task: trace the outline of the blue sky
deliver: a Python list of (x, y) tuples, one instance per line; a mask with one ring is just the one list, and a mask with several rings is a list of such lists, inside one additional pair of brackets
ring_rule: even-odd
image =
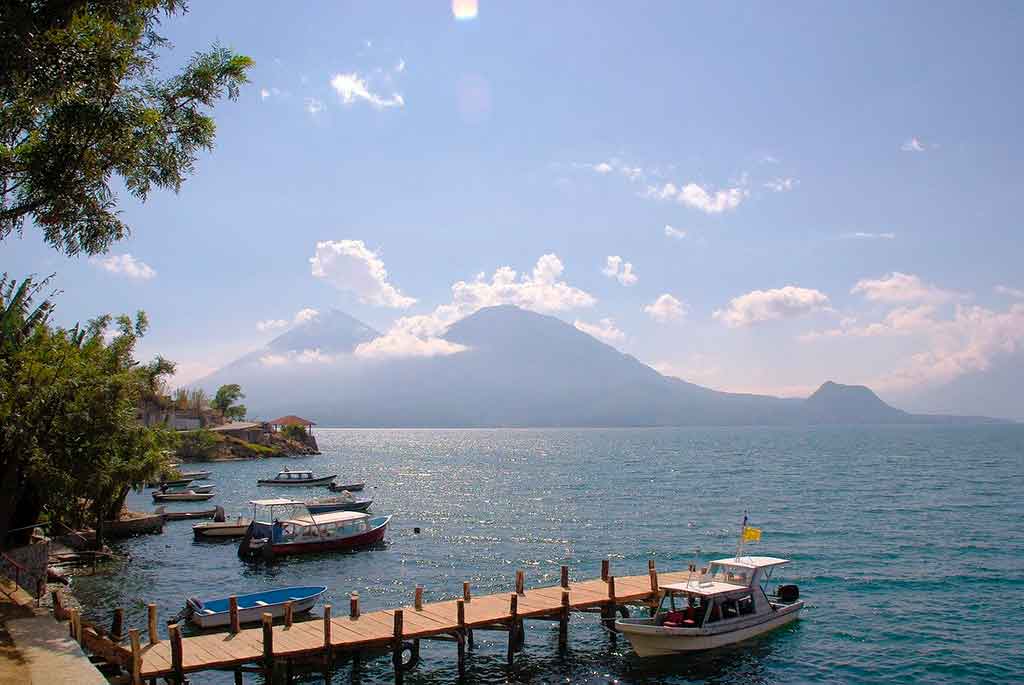
[[(560, 316), (663, 371), (716, 388), (803, 395), (827, 379), (873, 385), (885, 398), (927, 410), (930, 391), (968, 377), (982, 378), (1018, 358), (1024, 339), (1024, 279), (1017, 203), (1021, 195), (1021, 8), (1018, 4), (866, 3), (494, 3), (484, 0), (475, 18), (457, 21), (448, 2), (366, 3), (194, 3), (189, 14), (164, 22), (175, 49), (164, 57), (169, 69), (216, 40), (254, 58), (256, 65), (239, 101), (217, 107), (218, 142), (178, 195), (160, 192), (143, 205), (124, 198), (121, 208), (134, 234), (100, 260), (62, 258), (31, 233), (0, 244), (8, 272), (56, 273), (62, 324), (108, 312), (147, 310), (153, 326), (141, 352), (177, 359), (183, 383), (267, 341), (302, 310), (337, 307), (394, 336), (382, 349), (413, 354), (452, 353), (437, 345), (435, 328), (481, 304), (507, 300)], [(501, 266), (530, 275), (545, 254), (537, 276), (506, 286), (491, 279)], [(1024, 417), (1024, 409), (1007, 396), (999, 414)], [(310, 258), (325, 257), (319, 277)]]

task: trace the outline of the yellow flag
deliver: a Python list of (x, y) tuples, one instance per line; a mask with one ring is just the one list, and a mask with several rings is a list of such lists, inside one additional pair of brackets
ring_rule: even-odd
[(744, 528), (743, 535), (743, 541), (748, 542), (759, 541), (761, 537), (761, 529), (748, 526)]

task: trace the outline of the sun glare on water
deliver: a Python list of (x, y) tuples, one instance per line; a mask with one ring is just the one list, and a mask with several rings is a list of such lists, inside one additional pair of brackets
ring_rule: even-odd
[(452, 0), (452, 11), (456, 20), (462, 21), (476, 19), (478, 12), (478, 4), (477, 0)]

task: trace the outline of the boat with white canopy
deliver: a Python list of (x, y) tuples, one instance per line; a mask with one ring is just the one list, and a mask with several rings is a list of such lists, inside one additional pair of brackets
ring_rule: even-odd
[(786, 559), (764, 556), (743, 556), (743, 542), (760, 540), (761, 529), (747, 527), (745, 515), (736, 557), (714, 560), (698, 572), (696, 563), (690, 565), (690, 577), (685, 581), (660, 586), (660, 604), (653, 618), (618, 619), (614, 624), (630, 641), (637, 654), (642, 657), (667, 655), (692, 651), (712, 649), (736, 643), (781, 627), (796, 619), (804, 604), (800, 598), (797, 585), (779, 585), (771, 595), (765, 587), (776, 569), (791, 562)]
[(259, 555), (265, 558), (301, 553), (353, 549), (369, 546), (381, 541), (384, 537), (391, 515), (373, 516), (366, 513), (353, 511), (336, 511), (320, 514), (311, 514), (304, 502), (285, 499), (264, 499), (249, 502), (253, 507), (252, 521), (239, 547), (239, 557)]

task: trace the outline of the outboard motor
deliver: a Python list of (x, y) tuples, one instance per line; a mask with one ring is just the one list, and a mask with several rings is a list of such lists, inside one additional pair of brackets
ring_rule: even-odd
[(779, 585), (776, 592), (777, 597), (783, 602), (796, 602), (799, 598), (799, 590), (797, 585), (793, 584)]

